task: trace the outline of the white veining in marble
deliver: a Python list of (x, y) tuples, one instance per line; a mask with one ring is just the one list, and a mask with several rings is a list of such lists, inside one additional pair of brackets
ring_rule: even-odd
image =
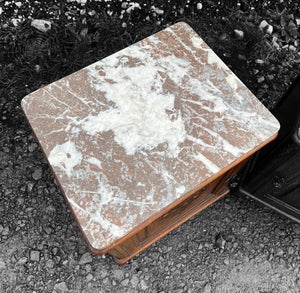
[(81, 152), (77, 150), (75, 144), (69, 140), (65, 143), (60, 145), (56, 145), (51, 151), (48, 157), (49, 163), (53, 166), (58, 167), (70, 177), (72, 176), (73, 169), (75, 166), (80, 164), (82, 159), (82, 155)]
[[(174, 95), (162, 93), (163, 78), (159, 74), (156, 65), (152, 60), (150, 54), (142, 54), (142, 47), (132, 52), (122, 51), (122, 55), (129, 55), (133, 58), (143, 58), (144, 65), (133, 67), (123, 67), (122, 62), (116, 66), (114, 62), (103, 62), (106, 68), (105, 72), (105, 76), (101, 77), (96, 69), (97, 64), (93, 65), (89, 68), (89, 73), (97, 83), (95, 87), (106, 93), (106, 98), (114, 103), (108, 110), (101, 112), (97, 115), (89, 115), (86, 120), (82, 124), (83, 129), (90, 135), (94, 135), (97, 133), (112, 130), (117, 143), (124, 147), (128, 155), (134, 155), (138, 150), (143, 149), (150, 150), (163, 143), (167, 143), (169, 152), (167, 153), (173, 157), (177, 155), (179, 150), (178, 145), (185, 140), (185, 130), (183, 121), (180, 112), (177, 118), (172, 121), (165, 110), (174, 110)], [(103, 82), (106, 78), (114, 81), (112, 84)], [(156, 91), (151, 91), (152, 87)]]
[(176, 200), (200, 188), (210, 177), (223, 172), (227, 167), (244, 158), (256, 148), (264, 144), (278, 132), (279, 124), (271, 114), (192, 29), (186, 23), (178, 23), (166, 29), (25, 97), (22, 102), (23, 109), (35, 133), (71, 207), (89, 243), (96, 251), (101, 252), (133, 230), (141, 223), (155, 217)]

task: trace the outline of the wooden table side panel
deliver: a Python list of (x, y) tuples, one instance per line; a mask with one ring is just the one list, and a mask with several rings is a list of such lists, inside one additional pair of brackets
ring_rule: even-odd
[[(208, 185), (207, 187), (202, 190), (191, 196), (183, 202), (147, 226), (142, 230), (113, 249), (108, 252), (117, 259), (121, 259), (128, 258), (130, 255), (132, 257), (149, 246), (156, 241), (189, 219), (203, 209), (202, 206), (208, 207), (204, 204), (217, 196), (211, 192), (215, 190), (218, 183), (218, 179)], [(138, 245), (135, 244), (138, 242)]]
[(108, 252), (113, 255), (118, 264), (123, 264), (141, 251), (148, 247), (153, 243), (158, 240), (171, 231), (207, 207), (227, 194), (229, 191), (228, 187), (229, 179), (239, 171), (245, 164), (247, 160), (244, 160), (236, 166), (231, 169), (214, 181), (209, 184), (201, 190), (197, 192), (162, 216), (128, 239), (113, 249)]

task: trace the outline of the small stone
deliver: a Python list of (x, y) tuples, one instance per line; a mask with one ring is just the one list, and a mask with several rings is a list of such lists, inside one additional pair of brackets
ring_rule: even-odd
[(32, 250), (30, 253), (30, 260), (33, 261), (39, 261), (40, 259), (40, 252), (35, 250)]
[(277, 255), (279, 256), (283, 256), (284, 252), (281, 248), (278, 248), (277, 251)]
[(138, 284), (139, 283), (139, 279), (137, 275), (133, 275), (130, 281), (131, 285), (135, 288)]
[(28, 147), (28, 151), (32, 153), (33, 152), (37, 149), (38, 146), (37, 143), (31, 143)]
[(93, 267), (89, 264), (88, 263), (85, 267), (86, 272), (91, 272), (92, 268)]
[(205, 293), (211, 293), (211, 286), (208, 282), (204, 287), (202, 292)]
[(244, 32), (241, 30), (235, 29), (234, 32), (237, 39), (242, 40), (244, 37)]
[(261, 59), (257, 59), (254, 61), (258, 64), (263, 64), (264, 62), (265, 61)]
[(223, 33), (219, 36), (219, 40), (222, 41), (226, 40), (228, 37), (229, 36), (225, 33)]
[(300, 18), (296, 18), (296, 23), (299, 27), (300, 25)]
[(297, 48), (295, 46), (291, 45), (290, 44), (289, 49), (290, 51), (295, 52), (297, 51)]
[(94, 277), (93, 276), (90, 272), (86, 277), (87, 282), (88, 282), (92, 281)]
[(104, 280), (103, 278), (103, 284), (106, 286), (110, 286), (111, 284), (110, 280), (107, 276)]
[(5, 153), (9, 153), (10, 151), (10, 149), (6, 146), (5, 146), (2, 148)]
[(9, 227), (8, 226), (4, 227), (4, 229), (2, 231), (2, 235), (4, 236), (8, 236), (9, 234)]
[(36, 183), (31, 182), (28, 182), (27, 184), (27, 188), (30, 193), (32, 191), (35, 184)]
[(288, 249), (288, 254), (292, 255), (292, 253), (293, 255), (295, 251), (293, 247), (290, 246)]
[(268, 23), (268, 22), (264, 20), (260, 22), (259, 28), (260, 30), (265, 32), (271, 35), (273, 31), (273, 26)]
[(229, 260), (226, 258), (224, 261), (224, 263), (225, 265), (229, 265)]
[(143, 280), (141, 280), (140, 285), (142, 291), (143, 289), (143, 291), (148, 289), (148, 287), (147, 283)]
[(6, 189), (4, 193), (5, 196), (12, 194), (13, 190), (11, 189)]
[(17, 200), (18, 205), (22, 205), (24, 202), (24, 198), (22, 197), (18, 197)]
[(38, 180), (42, 178), (43, 172), (42, 168), (40, 167), (39, 167), (35, 169), (32, 175), (32, 178), (37, 181)]
[(216, 237), (215, 244), (219, 249), (223, 250), (225, 247), (226, 242), (221, 233), (219, 233)]
[(203, 6), (201, 2), (198, 2), (197, 5), (197, 9), (200, 10), (204, 7)]
[(88, 251), (87, 253), (83, 254), (80, 259), (79, 261), (79, 265), (88, 264), (86, 263), (91, 263), (93, 260), (91, 255)]
[(294, 232), (299, 235), (300, 233), (300, 224), (296, 224), (294, 227)]
[(121, 282), (122, 287), (123, 286), (127, 286), (129, 283), (129, 279), (127, 278), (125, 279)]
[(23, 265), (28, 261), (27, 257), (21, 257), (16, 263), (16, 265)]
[(212, 275), (212, 279), (215, 280), (217, 277), (217, 273), (215, 271)]
[(56, 255), (58, 253), (59, 249), (58, 247), (53, 247), (52, 252), (53, 255)]
[(114, 278), (120, 281), (123, 279), (124, 275), (123, 271), (119, 269), (115, 269), (117, 270), (113, 271), (113, 274)]
[(68, 290), (67, 286), (65, 282), (63, 282), (55, 284), (54, 289), (56, 291), (61, 292), (63, 293), (68, 291)]
[(238, 59), (240, 60), (247, 61), (247, 59), (245, 55), (239, 54), (238, 55)]
[(266, 79), (262, 76), (257, 79), (258, 83), (261, 83)]
[(50, 260), (47, 260), (46, 264), (47, 268), (51, 269), (54, 268), (55, 264), (55, 263), (52, 259), (48, 259)]
[(52, 232), (52, 228), (48, 226), (43, 226), (43, 230), (47, 233), (46, 234), (50, 235)]
[(5, 269), (6, 267), (6, 263), (5, 262), (1, 257), (0, 260), (0, 271)]
[(224, 206), (224, 208), (228, 210), (232, 208), (231, 207), (230, 204), (225, 203)]
[(101, 270), (97, 270), (97, 275), (102, 279), (104, 279), (108, 274), (108, 273), (107, 269), (103, 268), (99, 269)]
[(35, 28), (40, 31), (44, 32), (44, 33), (51, 29), (51, 22), (49, 21), (44, 20), (40, 19), (36, 19), (31, 22), (31, 26)]

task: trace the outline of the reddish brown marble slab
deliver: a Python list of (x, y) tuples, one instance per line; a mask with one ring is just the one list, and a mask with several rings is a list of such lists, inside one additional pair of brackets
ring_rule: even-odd
[(135, 44), (26, 96), (22, 101), (22, 108), (37, 138), (73, 213), (91, 249), (96, 253), (104, 253), (142, 225), (155, 219), (176, 202), (180, 202), (190, 194), (204, 186), (207, 182), (221, 174), (275, 137), (280, 125), (272, 115), (190, 27), (186, 23), (180, 22)]

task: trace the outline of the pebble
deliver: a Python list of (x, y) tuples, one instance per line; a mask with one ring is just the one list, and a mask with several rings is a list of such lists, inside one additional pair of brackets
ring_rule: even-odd
[(102, 267), (99, 271), (97, 268), (97, 275), (102, 279), (104, 279), (108, 274), (108, 273), (107, 269), (103, 268)]
[(121, 285), (123, 286), (127, 286), (129, 283), (129, 279), (128, 278), (124, 279), (122, 282), (121, 280)]
[(37, 149), (38, 146), (37, 143), (31, 143), (28, 147), (28, 151), (32, 153), (33, 152)]
[(224, 263), (225, 265), (229, 265), (229, 260), (226, 258), (224, 261)]
[(277, 254), (278, 256), (282, 256), (284, 253), (284, 251), (280, 248), (277, 249)]
[(58, 247), (53, 247), (52, 252), (53, 255), (56, 255), (58, 253), (59, 249)]
[(88, 264), (86, 263), (91, 263), (93, 260), (91, 255), (88, 251), (87, 253), (83, 254), (80, 259), (79, 261), (79, 265)]
[(292, 255), (293, 253), (294, 255), (294, 251), (295, 251), (293, 247), (289, 246), (291, 247), (288, 247), (288, 254)]
[(146, 282), (144, 281), (146, 280), (141, 280), (140, 285), (142, 291), (143, 289), (143, 291), (148, 289), (148, 286)]
[(211, 286), (208, 282), (204, 287), (202, 291), (204, 293), (211, 293)]
[(259, 26), (259, 28), (261, 31), (265, 31), (267, 33), (271, 35), (273, 31), (273, 26), (268, 23), (268, 22), (264, 20), (262, 21), (261, 22)]
[(27, 257), (22, 257), (17, 261), (16, 265), (23, 265), (28, 261)]
[(47, 259), (46, 266), (50, 269), (54, 268), (55, 264), (55, 262), (51, 259), (49, 259), (48, 261)]
[(27, 184), (27, 188), (30, 193), (33, 189), (35, 183), (31, 182), (28, 182)]
[(5, 146), (2, 148), (5, 153), (9, 153), (10, 151), (10, 149), (6, 146)]
[(258, 64), (263, 64), (264, 62), (265, 61), (261, 59), (257, 59), (254, 61)]
[(133, 275), (130, 281), (130, 282), (133, 287), (136, 287), (138, 285), (139, 281), (139, 279), (137, 275)]
[(266, 79), (262, 76), (257, 79), (258, 83), (261, 83)]
[(236, 29), (235, 28), (234, 33), (237, 39), (242, 40), (244, 37), (244, 32), (241, 30)]
[(228, 210), (231, 209), (231, 205), (226, 203), (224, 204), (224, 208)]
[(65, 282), (63, 282), (55, 284), (54, 289), (54, 290), (59, 291), (63, 293), (64, 292), (68, 292), (68, 290), (67, 286)]
[(2, 235), (5, 236), (9, 235), (9, 227), (7, 226), (5, 227), (4, 227), (2, 231)]
[(90, 272), (86, 277), (87, 282), (88, 282), (92, 281), (94, 277), (93, 276)]
[(201, 2), (200, 2), (198, 3), (197, 4), (197, 9), (200, 10), (204, 7), (203, 6)]
[(116, 286), (117, 284), (118, 283), (114, 280), (112, 280), (112, 286)]
[(225, 247), (226, 242), (221, 233), (219, 233), (216, 237), (215, 244), (218, 248), (223, 250)]
[(1, 257), (0, 260), (0, 271), (5, 269), (6, 267), (6, 263), (5, 262)]
[(42, 168), (40, 167), (39, 167), (35, 169), (32, 175), (32, 178), (37, 181), (38, 180), (42, 178), (43, 172)]
[(43, 230), (47, 233), (46, 234), (50, 235), (52, 232), (52, 228), (48, 226), (43, 226)]
[(92, 268), (93, 267), (89, 264), (88, 263), (85, 267), (86, 272), (91, 272)]
[(124, 275), (123, 271), (119, 269), (118, 269), (114, 271), (113, 270), (113, 274), (114, 278), (120, 281), (123, 279)]
[(107, 276), (104, 280), (103, 278), (103, 284), (106, 286), (110, 286), (111, 284), (110, 280)]
[(33, 261), (39, 261), (40, 259), (40, 251), (32, 250), (30, 253), (30, 260)]
[(32, 20), (31, 25), (33, 27), (40, 31), (45, 33), (46, 32), (51, 29), (51, 22), (46, 20), (38, 19), (34, 19), (36, 20)]
[(294, 227), (294, 232), (299, 235), (300, 233), (300, 224), (296, 224)]

